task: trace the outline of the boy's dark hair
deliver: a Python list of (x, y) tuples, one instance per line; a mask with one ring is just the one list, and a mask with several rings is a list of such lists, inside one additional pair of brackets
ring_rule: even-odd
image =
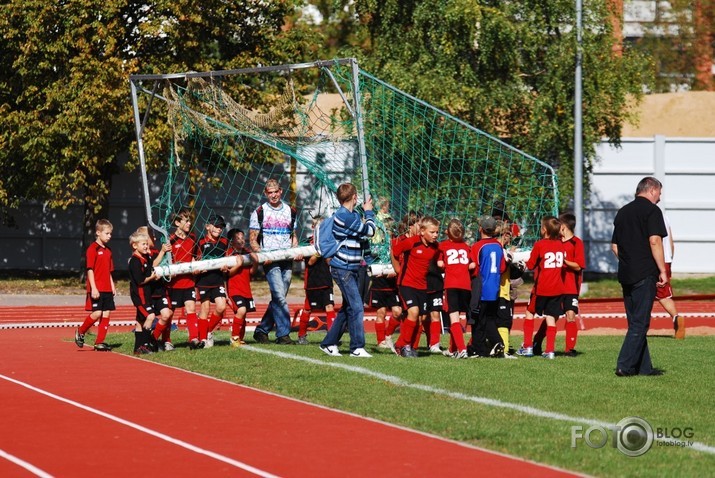
[(463, 223), (458, 219), (454, 218), (449, 221), (446, 229), (447, 235), (450, 239), (456, 242), (461, 242), (464, 237), (465, 229)]
[(175, 214), (172, 222), (175, 224), (183, 219), (190, 219), (191, 215), (191, 211), (187, 208), (184, 208), (180, 210)]
[(552, 216), (545, 216), (542, 220), (542, 225), (546, 230), (546, 234), (547, 238), (552, 239), (560, 239), (560, 229), (561, 223), (556, 217)]
[(561, 213), (558, 218), (560, 222), (564, 225), (572, 232), (575, 230), (576, 222), (576, 218), (574, 214), (570, 213)]

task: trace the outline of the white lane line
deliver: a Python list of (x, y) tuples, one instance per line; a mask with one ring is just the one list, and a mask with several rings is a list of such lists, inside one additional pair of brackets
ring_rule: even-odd
[(38, 477), (45, 478), (53, 478), (53, 475), (52, 475), (29, 463), (1, 449), (0, 450), (0, 458), (4, 458), (9, 461), (23, 468)]
[(119, 423), (139, 431), (194, 452), (214, 459), (249, 472), (261, 477), (272, 478), (277, 478), (277, 476), (242, 462), (208, 450), (199, 447), (148, 428), (113, 415), (60, 396), (6, 376), (0, 373), (0, 378), (33, 391), (62, 402)]
[[(583, 417), (575, 417), (559, 413), (542, 410), (537, 408), (484, 397), (474, 396), (417, 383), (408, 382), (399, 377), (378, 372), (361, 367), (346, 364), (335, 361), (328, 362), (303, 356), (245, 345), (240, 349), (277, 356), (283, 358), (301, 361), (316, 365), (336, 368), (376, 378), (401, 387), (409, 388), (449, 397), (455, 399), (468, 401), (484, 405), (517, 411), (532, 416), (573, 423), (582, 423), (592, 426), (597, 426), (607, 428), (617, 424)], [(687, 447), (706, 453), (715, 454), (715, 447), (699, 442), (694, 442)], [(668, 440), (656, 438), (656, 441), (666, 442)]]

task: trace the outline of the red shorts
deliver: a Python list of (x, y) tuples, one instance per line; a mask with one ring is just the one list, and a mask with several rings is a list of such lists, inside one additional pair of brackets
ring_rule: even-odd
[(671, 277), (671, 263), (665, 263), (668, 282), (665, 286), (661, 287), (657, 287), (656, 294), (655, 298), (658, 300), (670, 298), (673, 296), (673, 293), (670, 281)]

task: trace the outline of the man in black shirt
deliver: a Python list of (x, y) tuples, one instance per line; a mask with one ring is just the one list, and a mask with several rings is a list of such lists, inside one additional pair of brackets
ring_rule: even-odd
[(664, 259), (662, 238), (667, 235), (661, 210), (656, 204), (660, 201), (662, 183), (654, 177), (645, 177), (638, 183), (635, 200), (620, 209), (614, 220), (614, 229), (612, 237), (612, 249), (618, 260), (618, 280), (622, 285), (628, 328), (617, 362), (616, 376), (646, 375), (658, 375), (662, 372), (652, 367), (647, 341), (647, 333), (649, 328), (652, 308), (657, 288), (665, 286), (668, 281)]

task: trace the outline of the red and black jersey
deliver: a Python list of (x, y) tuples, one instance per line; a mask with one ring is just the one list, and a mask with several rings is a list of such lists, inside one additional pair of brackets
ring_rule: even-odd
[[(172, 257), (174, 263), (186, 262), (190, 262), (194, 260), (197, 252), (196, 247), (196, 239), (193, 233), (188, 234), (185, 238), (181, 238), (174, 233), (169, 238), (172, 249)], [(170, 283), (170, 288), (183, 289), (193, 288), (195, 284), (194, 276), (190, 274), (183, 274), (173, 277)]]
[(564, 293), (578, 295), (580, 291), (582, 279), (582, 272), (586, 267), (585, 248), (582, 240), (576, 236), (572, 236), (569, 240), (562, 240), (565, 255), (565, 259), (571, 262), (575, 262), (581, 267), (582, 271), (575, 271), (566, 266), (564, 270)]
[(329, 266), (325, 259), (321, 257), (312, 265), (309, 265), (310, 256), (305, 261), (304, 290), (310, 290), (332, 288), (333, 286), (333, 281)]
[(128, 267), (130, 283), (130, 294), (133, 304), (138, 305), (142, 305), (151, 303), (151, 283), (142, 284), (146, 279), (151, 276), (153, 268), (151, 262), (151, 257), (135, 253), (129, 259)]
[(530, 257), (526, 264), (527, 268), (535, 271), (535, 278), (538, 271), (538, 276), (535, 287), (537, 296), (556, 296), (564, 294), (564, 248), (560, 239), (541, 239), (535, 243), (532, 249)]
[[(227, 238), (222, 236), (215, 241), (209, 236), (204, 236), (198, 241), (198, 260), (207, 260), (226, 257), (229, 246)], [(207, 288), (218, 287), (224, 285), (224, 273), (218, 269), (209, 270), (199, 275), (196, 281), (196, 286), (200, 288)]]
[[(252, 298), (252, 292), (250, 283), (252, 274), (251, 270), (252, 266), (249, 264), (243, 264), (234, 275), (230, 276), (227, 281), (227, 288), (228, 296), (231, 297), (239, 296), (245, 298)], [(227, 252), (227, 256), (250, 254), (249, 249), (238, 250), (232, 248)]]
[(420, 234), (401, 240), (394, 245), (393, 250), (393, 255), (398, 258), (402, 257), (401, 270), (398, 280), (399, 285), (425, 291), (427, 290), (427, 276), (431, 263), (440, 252), (436, 243), (425, 245)]
[[(95, 241), (88, 248), (86, 252), (86, 270), (93, 270), (95, 284), (99, 292), (113, 292), (112, 285), (111, 274), (114, 270), (114, 267), (111, 249), (107, 245), (102, 245)], [(87, 279), (86, 288), (87, 292), (91, 292), (91, 285)]]
[[(158, 280), (150, 282), (151, 293), (151, 297), (158, 298), (166, 296), (166, 282), (162, 277)], [(149, 259), (150, 263), (153, 267), (155, 259), (158, 257), (159, 251), (152, 247), (150, 250)]]
[(466, 242), (456, 242), (449, 239), (439, 243), (439, 248), (442, 253), (442, 260), (445, 264), (444, 273), (444, 285), (445, 289), (456, 289), (471, 290), (471, 276), (469, 266), (471, 262), (470, 255), (470, 248)]

